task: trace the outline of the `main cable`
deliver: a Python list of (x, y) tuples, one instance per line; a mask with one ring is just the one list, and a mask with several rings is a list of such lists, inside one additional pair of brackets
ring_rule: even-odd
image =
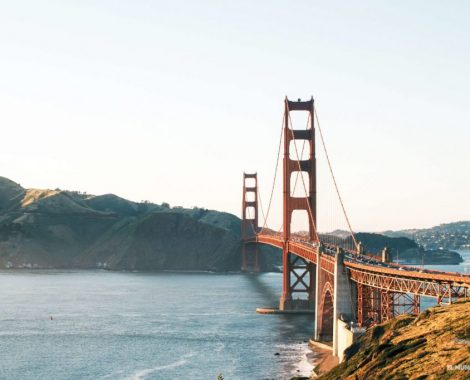
[(260, 231), (259, 234), (266, 228), (269, 215), (272, 203), (275, 186), (277, 175), (279, 163), (281, 146), (282, 146), (282, 140), (284, 132), (284, 129), (285, 115), (283, 115), (281, 127), (281, 131), (279, 140), (277, 156), (275, 168), (274, 173), (273, 183), (272, 185), (270, 197), (266, 214), (264, 216), (264, 211), (263, 214), (264, 218), (264, 222), (263, 226)]
[(326, 146), (321, 128), (319, 121), (318, 115), (314, 107), (315, 120), (316, 119), (321, 139), (322, 144), (327, 161), (329, 169), (335, 188), (340, 204), (350, 232), (353, 242), (355, 246), (356, 250), (358, 250), (358, 244), (353, 232), (350, 221), (346, 212), (346, 210), (341, 196), (339, 190), (333, 171), (330, 159), (327, 151)]

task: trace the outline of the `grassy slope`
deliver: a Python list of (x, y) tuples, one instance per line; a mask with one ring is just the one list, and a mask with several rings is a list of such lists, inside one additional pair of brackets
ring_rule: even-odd
[(347, 352), (348, 356), (345, 362), (319, 378), (325, 380), (350, 379), (470, 379), (470, 371), (452, 370), (447, 369), (447, 365), (470, 364), (470, 300), (459, 302), (450, 306), (444, 306), (431, 308), (417, 316), (401, 316), (371, 329), (356, 343)]
[[(148, 203), (136, 203), (111, 194), (96, 196), (61, 190), (25, 189), (12, 181), (0, 176), (0, 267), (19, 267), (30, 266), (42, 268), (93, 268), (105, 264), (108, 269), (129, 269), (238, 270), (240, 266), (240, 220), (234, 215), (198, 208), (186, 209), (179, 207), (172, 208)], [(269, 269), (271, 260), (264, 266)]]

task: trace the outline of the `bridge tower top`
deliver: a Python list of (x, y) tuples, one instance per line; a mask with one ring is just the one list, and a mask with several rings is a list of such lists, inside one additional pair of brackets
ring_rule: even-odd
[[(316, 188), (316, 165), (315, 142), (314, 115), (314, 101), (313, 97), (307, 101), (291, 101), (286, 96), (285, 101), (284, 124), (284, 147), (283, 170), (283, 237), (286, 242), (291, 238), (291, 224), (293, 211), (298, 210), (304, 210), (308, 213), (309, 229), (309, 239), (316, 242), (318, 238), (316, 230), (317, 226), (316, 211), (317, 213)], [(303, 111), (309, 113), (308, 125), (306, 129), (293, 129), (290, 114), (293, 111)], [(306, 197), (294, 197), (291, 193), (291, 179), (292, 175), (298, 176), (296, 179), (302, 183), (297, 184), (305, 189)], [(309, 154), (308, 159), (302, 160), (296, 147), (295, 140), (304, 140), (309, 149)], [(306, 173), (309, 178), (306, 182), (301, 173)]]
[(243, 173), (243, 190), (242, 213), (242, 221), (241, 230), (242, 239), (246, 240), (254, 237), (258, 231), (258, 190), (257, 173), (247, 174), (249, 173)]

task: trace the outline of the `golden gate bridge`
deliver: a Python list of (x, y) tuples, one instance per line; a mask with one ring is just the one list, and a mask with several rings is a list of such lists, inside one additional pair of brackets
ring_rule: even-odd
[[(356, 239), (335, 178), (312, 97), (309, 101), (292, 101), (285, 97), (284, 111), (275, 172), (267, 212), (263, 212), (264, 220), (263, 226), (259, 227), (259, 209), (260, 205), (257, 174), (243, 174), (242, 229), (242, 271), (259, 272), (259, 243), (282, 249), (282, 292), (279, 305), (279, 311), (315, 311), (315, 324), (314, 339), (321, 342), (332, 342), (333, 355), (341, 355), (339, 338), (340, 320), (364, 328), (381, 323), (401, 314), (419, 314), (421, 297), (434, 297), (438, 304), (452, 304), (456, 299), (470, 297), (470, 275), (440, 271), (435, 271), (391, 262), (389, 249), (384, 247), (380, 256), (366, 252), (363, 246)], [(318, 129), (331, 181), (340, 212), (347, 228), (347, 236), (337, 237), (334, 233), (322, 234), (318, 232), (316, 129)], [(267, 220), (271, 209), (281, 150), (283, 146), (282, 183), (283, 224), (278, 231), (267, 227)], [(308, 232), (294, 234), (291, 229), (293, 211), (304, 210), (308, 216)], [(290, 112), (307, 112), (307, 125), (305, 129), (294, 129)], [(297, 144), (303, 142), (300, 154)], [(308, 151), (306, 156), (304, 150), (306, 146)], [(296, 181), (292, 185), (293, 175)]]

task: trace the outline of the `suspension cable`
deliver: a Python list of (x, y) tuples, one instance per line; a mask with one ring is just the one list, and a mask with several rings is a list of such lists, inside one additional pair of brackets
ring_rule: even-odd
[(268, 206), (268, 208), (266, 213), (265, 216), (263, 211), (264, 221), (264, 222), (263, 226), (260, 231), (259, 234), (266, 228), (269, 215), (272, 203), (275, 186), (276, 181), (277, 177), (278, 168), (279, 164), (280, 154), (282, 144), (282, 140), (284, 132), (284, 128), (285, 115), (283, 115), (281, 127), (281, 131), (279, 140), (277, 156), (275, 168), (274, 172), (274, 176)]
[(264, 220), (266, 220), (266, 215), (265, 215), (262, 201), (261, 197), (261, 193), (258, 188), (257, 196), (258, 196), (259, 203), (261, 210), (262, 215)]
[[(248, 220), (254, 220), (254, 218), (252, 218), (251, 213), (251, 207), (247, 207), (247, 211), (246, 212), (248, 215)], [(256, 231), (253, 223), (250, 223), (251, 228), (254, 234), (256, 235)]]
[(356, 250), (358, 250), (358, 244), (353, 232), (350, 221), (346, 212), (346, 210), (341, 196), (339, 190), (329, 157), (324, 139), (317, 112), (315, 106), (314, 112), (318, 127), (321, 139), (322, 144), (328, 165), (329, 169), (335, 188), (340, 204), (350, 232), (353, 242), (355, 246)]

